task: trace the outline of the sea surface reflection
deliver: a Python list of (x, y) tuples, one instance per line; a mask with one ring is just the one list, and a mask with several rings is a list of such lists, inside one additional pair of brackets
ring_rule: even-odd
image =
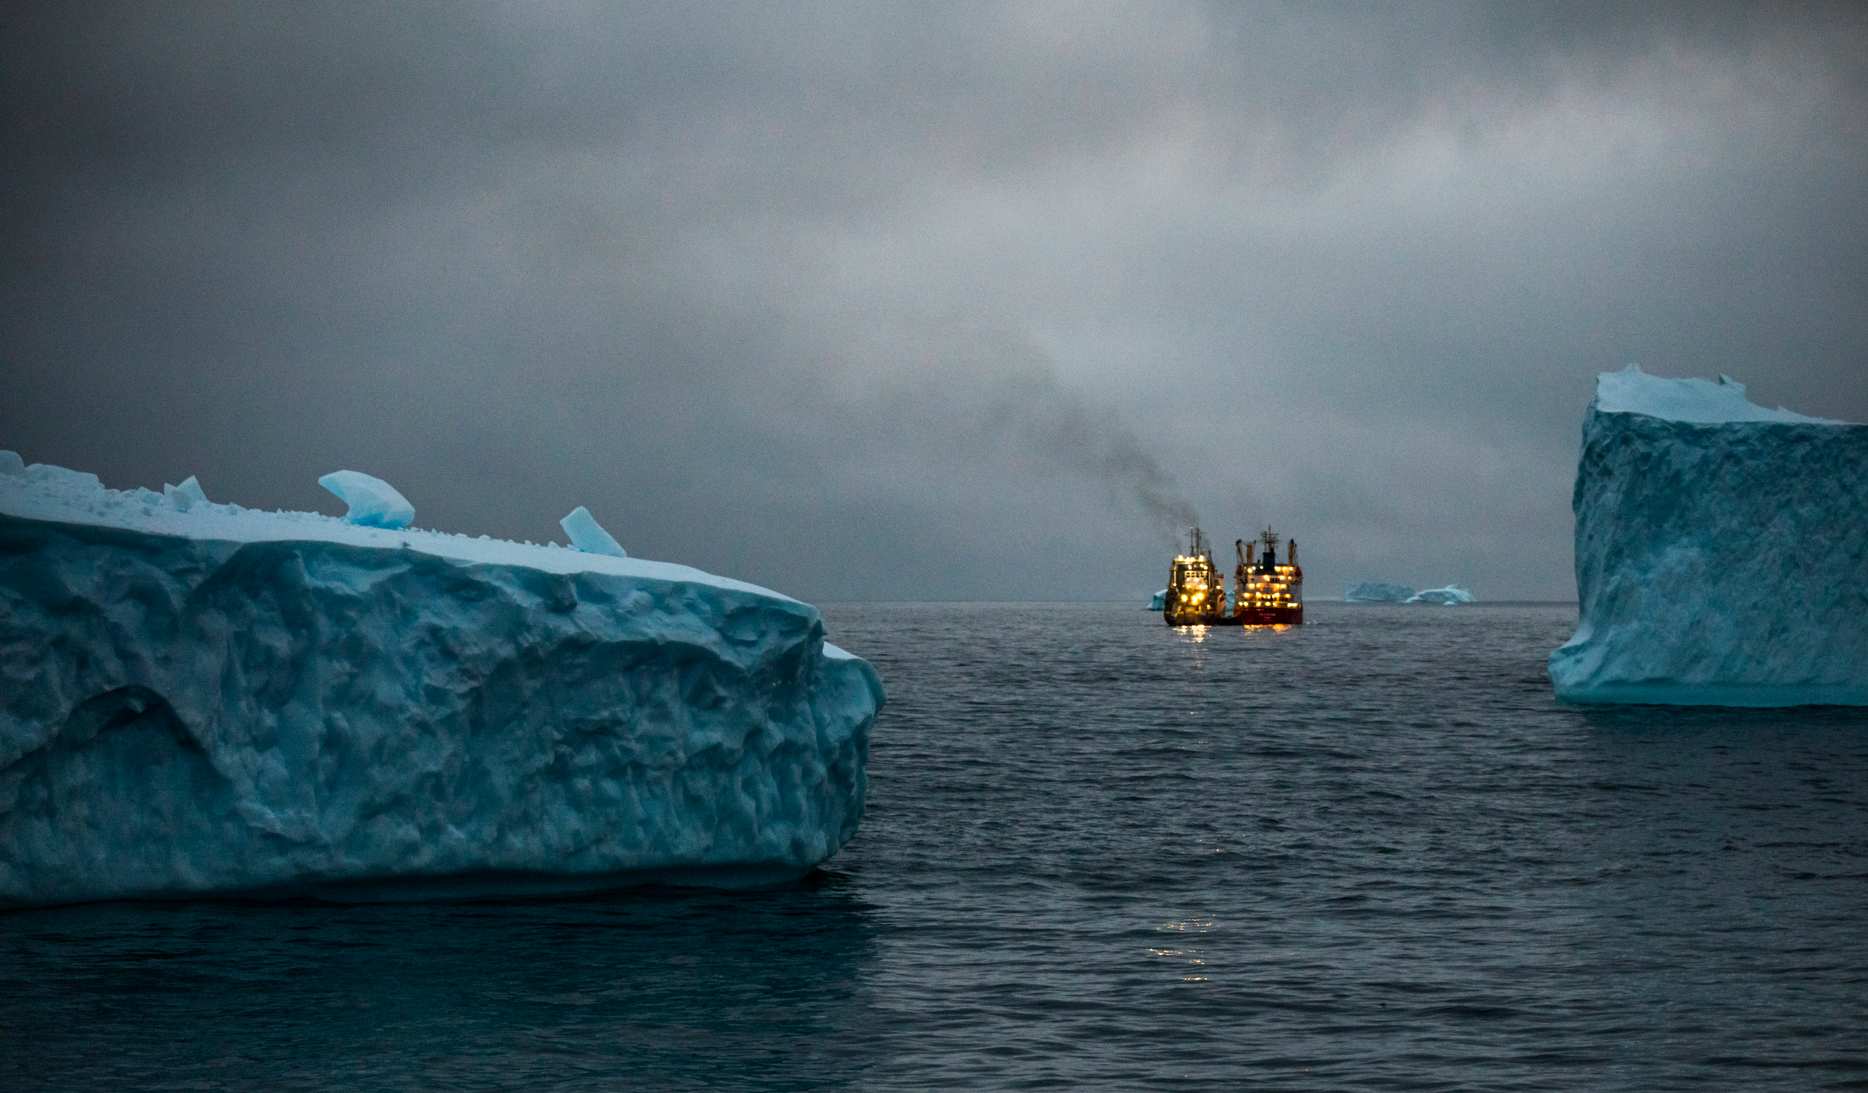
[(926, 1089), (930, 1088), (1807, 1090), (1868, 1084), (1868, 710), (1585, 709), (1554, 701), (1543, 658), (1574, 629), (1573, 605), (1397, 606), (1310, 603), (1304, 627), (1173, 631), (1138, 605), (870, 604), (826, 607), (831, 639), (873, 660), (890, 690), (871, 748), (869, 809), (855, 842), (805, 884), (738, 894), (650, 891), (563, 902), (345, 906), (310, 904), (116, 904), (0, 914), (0, 1090), (170, 1089)]
[(0, 915), (0, 1013), (0, 1085), (8, 1089), (607, 1089), (614, 1088), (837, 1089), (861, 1075), (879, 1044), (864, 980), (876, 944), (870, 909), (823, 878), (783, 889), (737, 894), (655, 891), (560, 902), (355, 905), (304, 903), (117, 903)]

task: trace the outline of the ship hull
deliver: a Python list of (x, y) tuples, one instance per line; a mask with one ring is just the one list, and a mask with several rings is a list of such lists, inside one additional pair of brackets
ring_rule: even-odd
[(1233, 614), (1205, 614), (1162, 612), (1168, 626), (1270, 626), (1303, 624), (1303, 607), (1247, 609)]
[(1270, 625), (1303, 625), (1303, 609), (1300, 605), (1294, 607), (1252, 608), (1242, 609), (1229, 620), (1232, 624), (1249, 626)]
[(1240, 621), (1236, 616), (1219, 613), (1178, 613), (1164, 610), (1163, 615), (1167, 625), (1176, 627), (1195, 626), (1226, 626), (1241, 625)]

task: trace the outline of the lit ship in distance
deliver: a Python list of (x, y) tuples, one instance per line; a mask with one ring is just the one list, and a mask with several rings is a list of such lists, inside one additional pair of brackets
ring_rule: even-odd
[(1295, 539), (1288, 542), (1285, 561), (1280, 562), (1276, 551), (1281, 538), (1268, 527), (1254, 544), (1239, 540), (1235, 544), (1238, 559), (1229, 596), (1202, 531), (1197, 527), (1190, 529), (1189, 553), (1176, 555), (1171, 564), (1163, 617), (1170, 626), (1209, 625), (1299, 625), (1303, 622), (1302, 569), (1297, 563)]

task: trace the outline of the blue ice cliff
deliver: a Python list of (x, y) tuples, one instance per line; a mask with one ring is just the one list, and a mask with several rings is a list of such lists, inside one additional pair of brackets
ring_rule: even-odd
[(826, 643), (818, 610), (764, 589), (670, 563), (408, 529), (395, 493), (345, 478), (356, 521), (211, 503), (194, 480), (161, 492), (105, 490), (96, 477), (0, 454), (0, 907), (118, 898), (243, 894), (365, 899), (583, 892), (650, 881), (735, 886), (797, 878), (836, 852), (855, 832), (864, 807), (867, 737), (884, 695), (872, 666)]
[(1868, 704), (1868, 428), (1750, 404), (1741, 385), (1731, 380), (1660, 379), (1632, 367), (1602, 376), (1584, 421), (1583, 447), (1573, 499), (1580, 619), (1576, 634), (1548, 657), (1557, 696), (1575, 702), (1745, 706)]

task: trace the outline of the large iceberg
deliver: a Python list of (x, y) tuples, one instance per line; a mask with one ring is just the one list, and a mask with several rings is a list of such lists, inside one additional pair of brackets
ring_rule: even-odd
[(1583, 447), (1573, 499), (1580, 620), (1575, 636), (1549, 656), (1549, 673), (1559, 697), (1576, 702), (1749, 706), (1868, 703), (1868, 427), (1757, 407), (1730, 377), (1672, 380), (1649, 376), (1633, 365), (1618, 373), (1603, 373), (1583, 424)]
[[(0, 455), (0, 906), (227, 893), (365, 899), (580, 892), (654, 881), (737, 887), (800, 877), (852, 838), (864, 808), (866, 743), (884, 693), (871, 665), (827, 643), (816, 608), (752, 585), (668, 563), (210, 503), (194, 481), (160, 492), (106, 490), (95, 476)], [(398, 519), (380, 491), (354, 491), (368, 511)]]
[(1378, 582), (1362, 582), (1346, 586), (1344, 602), (1370, 603), (1379, 602), (1405, 602), (1414, 595), (1415, 590), (1410, 587)]

